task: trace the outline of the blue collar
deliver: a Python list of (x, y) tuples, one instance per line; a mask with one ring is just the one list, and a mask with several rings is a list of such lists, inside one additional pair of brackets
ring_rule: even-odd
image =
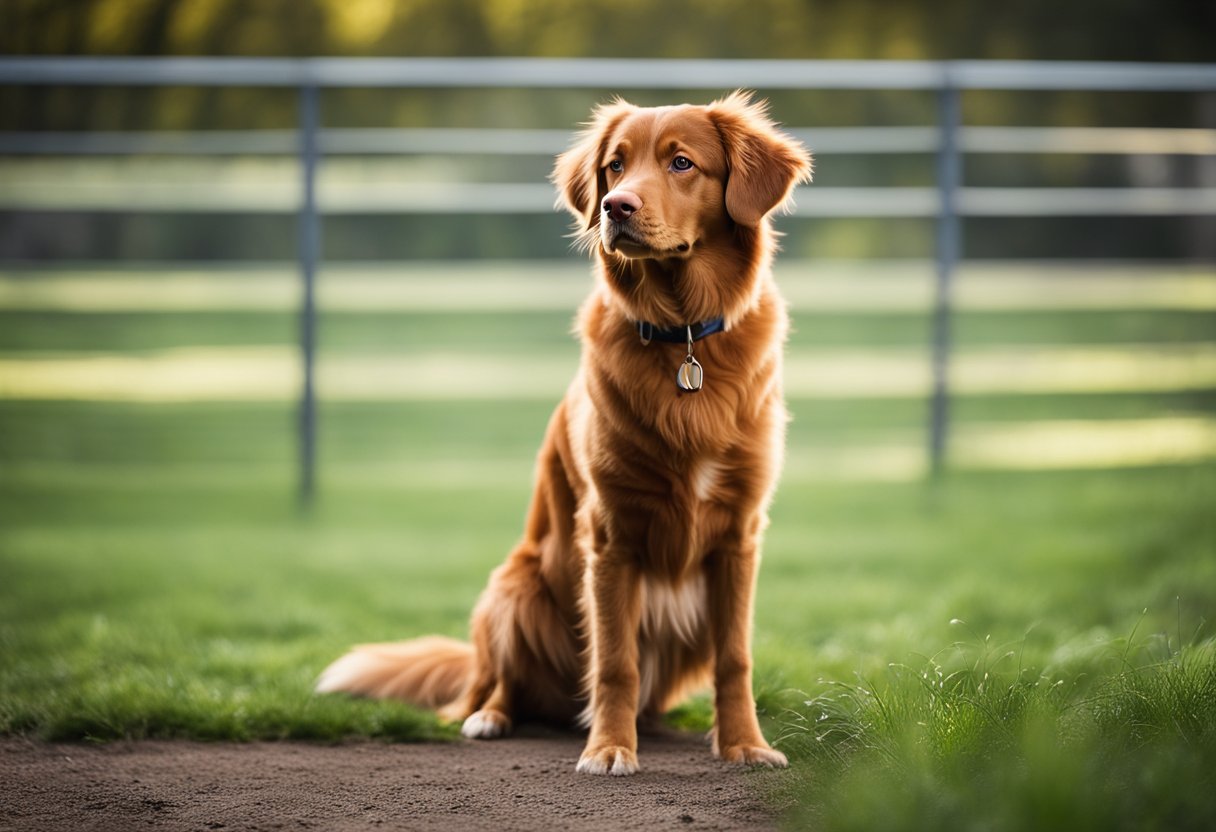
[(636, 328), (644, 345), (654, 341), (687, 344), (689, 337), (689, 330), (691, 330), (691, 339), (695, 341), (716, 333), (724, 331), (724, 318), (720, 317), (692, 324), (665, 328), (643, 321), (636, 322)]

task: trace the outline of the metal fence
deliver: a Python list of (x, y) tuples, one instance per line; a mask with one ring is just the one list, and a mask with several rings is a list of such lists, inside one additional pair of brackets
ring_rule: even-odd
[(315, 491), (316, 398), (315, 387), (315, 292), (321, 216), (326, 213), (546, 213), (553, 210), (552, 190), (542, 183), (498, 183), (419, 189), (369, 203), (319, 202), (315, 179), (320, 158), (327, 153), (392, 154), (420, 153), (549, 155), (565, 148), (570, 133), (558, 130), (432, 129), (323, 129), (318, 90), (329, 88), (518, 88), (730, 90), (738, 87), (808, 90), (919, 90), (937, 94), (937, 126), (792, 129), (818, 153), (925, 153), (937, 156), (935, 187), (818, 188), (816, 198), (794, 210), (804, 217), (935, 217), (936, 276), (931, 357), (933, 383), (927, 445), (931, 472), (940, 473), (947, 453), (952, 277), (961, 252), (960, 217), (1216, 215), (1216, 188), (981, 188), (964, 186), (963, 155), (983, 153), (1155, 153), (1216, 155), (1216, 131), (1172, 129), (967, 127), (961, 121), (960, 93), (968, 90), (1069, 91), (1216, 91), (1216, 65), (1168, 65), (1050, 62), (989, 62), (491, 59), (0, 58), (0, 85), (281, 87), (298, 90), (298, 128), (293, 131), (214, 131), (206, 133), (0, 133), (0, 154), (290, 154), (298, 156), (301, 180), (299, 203), (272, 197), (242, 204), (164, 205), (178, 210), (298, 211), (301, 283), (300, 337), (303, 382), (299, 414), (300, 496), (309, 503)]

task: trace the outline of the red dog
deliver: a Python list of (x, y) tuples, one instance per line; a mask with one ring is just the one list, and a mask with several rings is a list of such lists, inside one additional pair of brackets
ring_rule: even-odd
[(575, 145), (558, 158), (553, 177), (596, 260), (596, 287), (580, 311), (581, 367), (552, 418), (538, 459), (535, 488), (523, 540), (492, 576), (472, 616), (472, 645), (438, 637), (356, 648), (323, 672), (317, 690), (401, 698), (461, 720), (466, 737), (499, 737), (519, 718), (569, 720), (581, 715), (591, 731), (578, 771), (623, 775), (637, 771), (637, 719), (661, 714), (692, 689), (712, 680), (715, 692), (714, 754), (728, 761), (784, 767), (786, 760), (761, 735), (752, 695), (750, 642), (754, 588), (768, 506), (781, 464), (786, 420), (780, 372), (788, 317), (769, 270), (775, 246), (768, 216), (786, 202), (795, 183), (810, 179), (811, 157), (801, 145), (775, 129), (761, 105), (740, 92), (705, 106), (639, 108), (620, 101), (600, 108)]

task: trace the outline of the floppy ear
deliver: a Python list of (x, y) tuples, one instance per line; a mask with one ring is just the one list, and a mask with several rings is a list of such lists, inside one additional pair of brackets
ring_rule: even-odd
[(726, 208), (732, 219), (740, 225), (754, 227), (769, 213), (786, 202), (795, 184), (810, 181), (812, 168), (811, 154), (802, 144), (780, 132), (768, 116), (766, 102), (751, 102), (750, 93), (738, 91), (707, 106), (707, 112), (719, 131), (726, 151), (728, 168), (725, 197)]
[(558, 156), (550, 178), (559, 190), (558, 206), (566, 208), (589, 229), (595, 226), (599, 216), (599, 206), (608, 189), (600, 164), (606, 150), (606, 145), (616, 127), (635, 108), (619, 98), (610, 103), (598, 106), (593, 112), (592, 119), (578, 135), (571, 148)]

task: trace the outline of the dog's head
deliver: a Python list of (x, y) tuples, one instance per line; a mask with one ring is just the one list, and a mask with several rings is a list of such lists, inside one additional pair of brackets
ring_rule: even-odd
[(558, 157), (553, 178), (588, 247), (600, 249), (608, 258), (665, 260), (692, 258), (701, 247), (718, 242), (737, 228), (753, 229), (765, 223), (767, 216), (786, 202), (795, 184), (809, 179), (812, 161), (805, 147), (778, 131), (768, 117), (765, 104), (752, 102), (747, 94), (738, 92), (707, 105), (640, 108), (619, 100), (596, 109), (592, 121), (570, 150)]

